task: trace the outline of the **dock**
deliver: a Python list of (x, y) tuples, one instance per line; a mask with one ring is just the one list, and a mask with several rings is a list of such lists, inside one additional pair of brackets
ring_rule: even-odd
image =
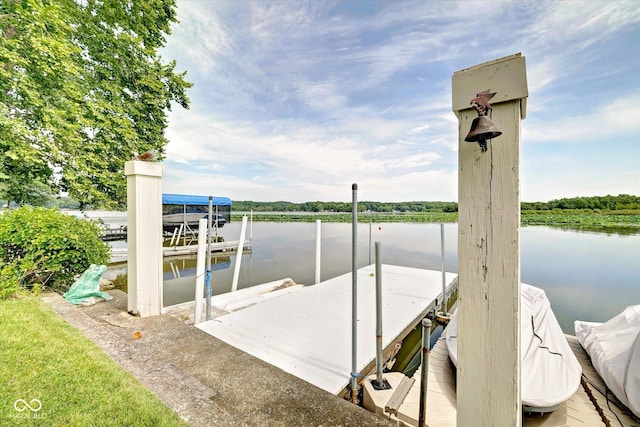
[[(342, 396), (346, 393), (351, 377), (351, 293), (352, 281), (351, 272), (262, 302), (197, 325), (199, 329), (243, 351), (333, 394)], [(383, 352), (387, 354), (432, 310), (438, 307), (438, 301), (442, 292), (442, 272), (382, 264)], [(360, 375), (365, 375), (375, 368), (375, 266), (371, 265), (357, 270), (358, 286), (358, 296), (357, 363)], [(445, 282), (451, 284), (457, 275), (447, 272)]]
[[(624, 409), (610, 392), (606, 393), (606, 387), (591, 364), (589, 357), (574, 336), (565, 335), (583, 370), (582, 382), (576, 393), (552, 412), (544, 414), (523, 413), (523, 427), (592, 426), (612, 426), (635, 427), (640, 425), (629, 411)], [(384, 373), (384, 378), (391, 384), (392, 390), (374, 390), (371, 382), (376, 376), (372, 376), (364, 382), (364, 407), (399, 426), (417, 426), (420, 401), (420, 383), (421, 367), (410, 378), (399, 372)], [(456, 377), (456, 369), (450, 361), (444, 337), (441, 336), (430, 352), (428, 372), (426, 421), (429, 426), (456, 427), (457, 416)], [(393, 400), (396, 390), (400, 390), (402, 383), (408, 384), (406, 393)]]
[[(176, 257), (188, 255), (193, 255), (197, 253), (197, 245), (183, 245), (181, 246), (168, 246), (162, 248), (163, 257), (167, 258), (172, 257)], [(222, 252), (227, 253), (236, 253), (239, 245), (239, 240), (234, 240), (232, 241), (216, 242), (211, 244), (211, 249), (212, 253), (218, 253)], [(111, 256), (110, 263), (113, 264), (126, 262), (128, 257), (128, 248), (111, 248)], [(253, 243), (249, 240), (245, 240), (243, 247), (243, 252), (250, 251)]]

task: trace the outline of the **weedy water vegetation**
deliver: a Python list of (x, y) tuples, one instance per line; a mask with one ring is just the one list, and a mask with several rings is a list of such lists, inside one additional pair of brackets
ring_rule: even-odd
[[(521, 226), (548, 226), (576, 230), (602, 232), (623, 235), (629, 235), (640, 234), (640, 210), (594, 210), (588, 209), (566, 210), (557, 209), (553, 210), (529, 210), (521, 212)], [(458, 212), (411, 212), (383, 213), (361, 212), (357, 215), (359, 223), (391, 223), (395, 222), (418, 223), (453, 223), (458, 221)], [(349, 213), (317, 212), (253, 212), (252, 217), (254, 221), (279, 222), (314, 222), (319, 219), (325, 222), (351, 222), (353, 216)], [(240, 221), (243, 215), (248, 213), (232, 213), (232, 221)]]

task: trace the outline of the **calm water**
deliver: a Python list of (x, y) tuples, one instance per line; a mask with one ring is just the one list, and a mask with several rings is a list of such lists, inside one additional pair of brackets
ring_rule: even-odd
[[(562, 230), (548, 227), (522, 227), (521, 232), (521, 277), (524, 282), (544, 289), (551, 302), (552, 308), (565, 332), (573, 333), (573, 320), (606, 321), (629, 305), (640, 304), (640, 235), (624, 236)], [(315, 223), (277, 223), (257, 222), (252, 225), (253, 253), (243, 255), (239, 280), (239, 288), (290, 277), (298, 283), (312, 284), (315, 276)], [(358, 230), (358, 255), (359, 267), (374, 262), (373, 251), (369, 254), (369, 237), (371, 228), (371, 242), (382, 241), (382, 263), (413, 267), (440, 270), (440, 224), (422, 224), (390, 223), (386, 224), (360, 224)], [(351, 224), (325, 222), (322, 226), (322, 259), (321, 280), (328, 279), (351, 271)], [(165, 306), (193, 299), (195, 280), (195, 256), (164, 262), (165, 284), (164, 296)], [(212, 281), (214, 294), (230, 291), (236, 255), (214, 257)], [(457, 224), (445, 224), (446, 271), (457, 272)], [(227, 240), (237, 240), (240, 233), (240, 222), (233, 222), (221, 229), (220, 234)], [(103, 277), (126, 283), (126, 265), (108, 270)]]

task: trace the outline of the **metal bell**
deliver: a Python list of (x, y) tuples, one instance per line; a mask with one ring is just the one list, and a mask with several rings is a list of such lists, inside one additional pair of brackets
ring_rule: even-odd
[(487, 115), (482, 115), (475, 118), (472, 123), (471, 128), (468, 134), (465, 138), (465, 141), (470, 142), (480, 142), (481, 146), (487, 139), (491, 139), (499, 136), (503, 133), (497, 129), (492, 121)]

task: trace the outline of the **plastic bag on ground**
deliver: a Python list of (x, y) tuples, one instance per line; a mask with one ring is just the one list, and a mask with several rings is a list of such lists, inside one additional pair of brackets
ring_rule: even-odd
[(106, 301), (112, 299), (112, 296), (104, 292), (100, 291), (100, 278), (107, 268), (107, 265), (98, 265), (92, 264), (73, 284), (67, 292), (63, 296), (67, 301), (75, 305), (80, 305), (85, 306), (92, 305), (104, 300)]

